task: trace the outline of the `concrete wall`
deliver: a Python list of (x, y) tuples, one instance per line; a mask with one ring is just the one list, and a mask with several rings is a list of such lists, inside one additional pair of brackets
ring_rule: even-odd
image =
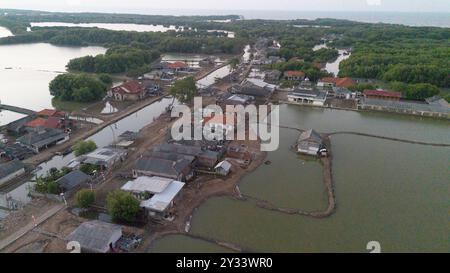
[(403, 109), (397, 109), (384, 107), (380, 106), (366, 105), (358, 105), (358, 109), (365, 110), (370, 110), (386, 112), (390, 112), (395, 113), (412, 115), (429, 117), (433, 117), (444, 118), (449, 119), (450, 118), (448, 114), (435, 112), (428, 112), (415, 110)]

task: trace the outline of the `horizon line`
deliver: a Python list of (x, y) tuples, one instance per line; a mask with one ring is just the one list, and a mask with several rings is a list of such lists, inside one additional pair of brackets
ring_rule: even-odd
[[(450, 11), (414, 11), (380, 10), (312, 10), (296, 10), (274, 9), (206, 9), (202, 8), (194, 9), (182, 8), (178, 9), (174, 8), (155, 8), (149, 7), (142, 11), (148, 10), (163, 11), (194, 11), (231, 12), (249, 11), (258, 12), (265, 12), (270, 11), (291, 13), (298, 12), (312, 12), (335, 13), (401, 13), (411, 13), (415, 14), (428, 13), (435, 13), (450, 14)], [(33, 9), (19, 8), (4, 8), (0, 7), (0, 10), (16, 10), (31, 11), (40, 12), (63, 13), (94, 13), (117, 14), (125, 14), (148, 15), (159, 15), (161, 14), (150, 14), (134, 12), (124, 10), (124, 12), (118, 12), (106, 11), (102, 12), (98, 11), (92, 11), (86, 10), (82, 11), (58, 10)], [(206, 15), (196, 14), (201, 16), (205, 16), (224, 15), (222, 14), (210, 14)], [(173, 16), (196, 16), (194, 15), (172, 15)], [(228, 15), (241, 15), (239, 14), (225, 14)], [(172, 16), (170, 15), (161, 15), (162, 16)]]

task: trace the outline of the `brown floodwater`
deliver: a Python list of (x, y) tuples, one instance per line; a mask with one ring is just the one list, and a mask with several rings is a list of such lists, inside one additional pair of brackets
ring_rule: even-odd
[[(269, 211), (256, 207), (254, 201), (243, 202), (224, 197), (210, 199), (196, 211), (193, 217), (191, 232), (240, 245), (257, 252), (368, 252), (365, 247), (369, 241), (379, 241), (383, 252), (447, 252), (449, 248), (448, 239), (448, 197), (450, 148), (423, 146), (357, 136), (339, 135), (332, 137), (333, 173), (336, 188), (337, 212), (327, 219), (315, 219), (302, 216), (288, 215)], [(280, 129), (280, 149), (268, 154), (271, 165), (263, 165), (242, 180), (240, 188), (243, 193), (265, 199), (282, 207), (299, 208), (303, 210), (321, 210), (328, 204), (322, 178), (322, 168), (319, 162), (300, 157), (288, 149), (298, 137), (298, 132), (287, 129)], [(450, 123), (446, 121), (377, 113), (366, 113), (281, 105), (280, 124), (302, 128), (313, 128), (321, 132), (344, 131), (354, 131), (401, 138), (446, 143), (450, 143)], [(202, 241), (170, 236), (157, 241), (148, 251), (155, 252), (182, 251), (187, 252), (209, 251)]]

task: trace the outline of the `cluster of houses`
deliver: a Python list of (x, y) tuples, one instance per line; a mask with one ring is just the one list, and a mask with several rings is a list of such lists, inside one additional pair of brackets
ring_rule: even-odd
[(149, 152), (137, 160), (132, 170), (132, 175), (134, 179), (123, 186), (122, 190), (129, 191), (136, 195), (141, 201), (141, 207), (147, 212), (150, 217), (160, 219), (171, 219), (174, 214), (172, 209), (176, 202), (180, 198), (181, 190), (185, 184), (193, 180), (195, 176), (202, 173), (222, 176), (226, 176), (231, 172), (232, 164), (223, 158), (226, 156), (227, 146), (224, 142), (215, 141), (205, 142), (186, 142), (178, 142), (166, 143), (159, 145)]
[[(387, 112), (443, 118), (449, 119), (450, 110), (448, 102), (438, 96), (426, 99), (425, 101), (409, 100), (404, 98), (401, 92), (397, 92), (380, 89), (370, 90), (365, 90), (362, 92), (352, 91), (350, 87), (357, 85), (359, 81), (348, 77), (342, 78), (327, 77), (321, 79), (315, 84), (311, 83), (308, 79), (299, 77), (296, 81), (300, 82), (293, 90), (289, 92), (287, 98), (288, 102), (297, 104), (328, 107), (332, 105), (332, 100), (350, 101), (354, 102), (354, 109), (367, 110), (373, 110)], [(294, 74), (287, 71), (284, 76), (292, 80)], [(267, 75), (272, 75), (274, 71), (269, 71)]]
[(71, 120), (65, 112), (49, 109), (45, 109), (41, 111), (24, 117), (12, 122), (5, 126), (7, 133), (15, 138), (15, 142), (3, 143), (0, 147), (0, 154), (4, 159), (11, 160), (22, 160), (47, 148), (66, 141), (68, 140), (71, 132), (75, 125), (73, 120)]
[(64, 142), (68, 140), (71, 132), (74, 127), (74, 121), (70, 119), (66, 113), (60, 111), (49, 109), (44, 110), (29, 115), (5, 125), (4, 129), (9, 137), (0, 144), (0, 184), (8, 182), (25, 173), (22, 161), (50, 147)]
[(195, 68), (190, 66), (185, 62), (177, 61), (175, 62), (161, 62), (153, 65), (151, 71), (134, 80), (125, 81), (125, 82), (110, 89), (107, 93), (107, 98), (109, 98), (118, 101), (137, 101), (153, 96), (158, 96), (162, 94), (164, 85), (169, 85), (171, 84), (180, 77), (187, 75), (195, 71)]

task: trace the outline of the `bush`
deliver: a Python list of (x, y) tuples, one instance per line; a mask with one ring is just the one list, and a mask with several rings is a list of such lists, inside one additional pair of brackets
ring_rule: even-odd
[(448, 94), (444, 96), (444, 99), (448, 102), (450, 103), (450, 94)]
[(411, 99), (422, 100), (436, 95), (440, 93), (440, 89), (437, 87), (431, 84), (424, 83), (421, 83), (417, 84), (412, 84), (408, 86), (408, 89), (406, 93), (406, 98)]
[[(94, 76), (86, 74), (72, 74), (63, 74), (59, 75), (52, 80), (49, 85), (50, 93), (56, 98), (63, 101), (90, 102), (98, 100), (103, 98), (106, 94), (109, 85), (105, 83), (101, 80)], [(106, 80), (105, 78), (102, 79)]]
[(113, 80), (111, 76), (107, 74), (100, 74), (98, 77), (103, 83), (109, 86), (111, 86), (113, 82)]
[(116, 190), (116, 191), (109, 193), (107, 197), (107, 208), (109, 213), (115, 221), (120, 221), (131, 222), (135, 220), (140, 210), (140, 202), (134, 197), (130, 194), (124, 191)]
[(59, 184), (58, 183), (54, 181), (49, 181), (51, 182), (48, 182), (46, 186), (47, 188), (47, 193), (52, 194), (59, 194), (60, 192)]
[(67, 174), (71, 171), (71, 169), (66, 167), (63, 167), (60, 171), (56, 168), (51, 168), (48, 172), (47, 176), (41, 176), (36, 179), (36, 184), (35, 188), (37, 192), (43, 193), (58, 194), (62, 191), (61, 190), (58, 183), (56, 183), (57, 180)]
[(354, 85), (349, 87), (348, 89), (355, 92), (356, 91), (363, 92), (365, 90), (372, 90), (376, 88), (377, 87), (369, 83), (359, 83), (361, 84)]
[(187, 77), (187, 78), (180, 80), (179, 80), (174, 84), (170, 90), (170, 94), (181, 102), (184, 103), (190, 102), (197, 94), (198, 90), (196, 84), (196, 83), (193, 77)]
[(76, 193), (75, 199), (76, 199), (77, 206), (81, 208), (87, 208), (95, 202), (95, 192), (89, 189), (82, 189)]
[(88, 175), (94, 175), (94, 172), (96, 172), (100, 171), (101, 167), (96, 165), (88, 164), (82, 164), (80, 167), (80, 171)]
[(75, 144), (73, 148), (74, 150), (75, 155), (78, 156), (86, 154), (91, 152), (98, 148), (95, 142), (91, 140), (88, 141), (80, 141)]

